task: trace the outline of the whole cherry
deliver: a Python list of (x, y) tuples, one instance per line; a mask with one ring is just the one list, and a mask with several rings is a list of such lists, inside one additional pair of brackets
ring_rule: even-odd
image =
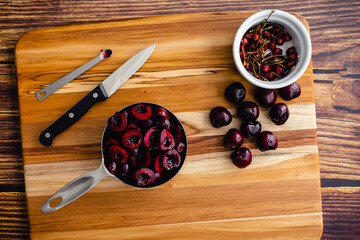
[(230, 149), (231, 150), (233, 150), (240, 147), (242, 145), (243, 141), (243, 137), (238, 129), (232, 128), (233, 129), (229, 129), (224, 138), (224, 146)]
[(214, 108), (210, 111), (210, 119), (211, 123), (215, 128), (219, 128), (230, 124), (232, 120), (232, 116), (229, 111), (226, 108), (219, 106)]
[(252, 160), (252, 154), (250, 150), (247, 148), (243, 147), (236, 150), (231, 154), (231, 159), (234, 165), (238, 167), (239, 168), (244, 168), (251, 164)]

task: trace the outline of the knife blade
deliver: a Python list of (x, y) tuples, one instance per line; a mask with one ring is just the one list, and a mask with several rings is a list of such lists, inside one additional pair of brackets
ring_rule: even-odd
[(156, 45), (155, 44), (141, 51), (132, 57), (115, 71), (94, 89), (75, 105), (45, 130), (40, 134), (39, 140), (42, 145), (47, 146), (51, 146), (54, 138), (72, 125), (82, 117), (95, 103), (100, 101), (104, 101), (108, 98), (115, 92), (145, 63), (152, 53)]

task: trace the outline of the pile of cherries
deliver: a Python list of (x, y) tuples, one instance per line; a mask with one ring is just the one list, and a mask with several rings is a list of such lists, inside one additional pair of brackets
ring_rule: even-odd
[(240, 57), (245, 69), (258, 79), (266, 81), (273, 81), (287, 75), (295, 66), (298, 59), (298, 55), (295, 47), (289, 47), (286, 51), (286, 56), (280, 47), (286, 42), (292, 40), (292, 36), (288, 33), (286, 33), (283, 26), (277, 23), (267, 22), (273, 12), (271, 12), (268, 18), (263, 20), (260, 24), (254, 26), (247, 31), (241, 41), (240, 48)]
[[(245, 87), (239, 82), (234, 82), (227, 87), (225, 91), (225, 97), (232, 103), (237, 104), (237, 111), (236, 115), (243, 120), (243, 121), (239, 129), (233, 128), (229, 129), (224, 138), (224, 146), (231, 150), (235, 150), (231, 155), (232, 162), (239, 168), (243, 168), (249, 165), (252, 161), (252, 155), (249, 149), (241, 146), (245, 138), (254, 138), (257, 146), (260, 151), (275, 150), (278, 145), (278, 141), (274, 133), (267, 131), (261, 131), (262, 129), (261, 123), (257, 121), (259, 114), (259, 107), (254, 101), (244, 101), (246, 93)], [(281, 125), (285, 123), (289, 116), (289, 111), (287, 105), (284, 103), (275, 103), (277, 98), (277, 94), (275, 90), (258, 88), (256, 92), (255, 97), (259, 104), (265, 108), (270, 108), (270, 119), (277, 125)], [(232, 116), (228, 110), (221, 106), (213, 108), (210, 112), (210, 120), (213, 126), (217, 128), (229, 125), (232, 120)], [(301, 92), (300, 86), (295, 82), (285, 87), (278, 90), (278, 92), (283, 99), (287, 101), (291, 100), (300, 96)]]
[(103, 147), (105, 165), (109, 172), (117, 177), (124, 182), (132, 186), (145, 187), (157, 186), (171, 179), (180, 170), (186, 155), (187, 146), (185, 133), (181, 124), (175, 116), (164, 108), (156, 104), (140, 103), (131, 105), (116, 113), (108, 119), (108, 124), (104, 134)]

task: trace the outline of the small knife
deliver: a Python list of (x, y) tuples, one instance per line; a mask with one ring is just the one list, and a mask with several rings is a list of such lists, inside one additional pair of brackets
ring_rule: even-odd
[(121, 66), (108, 77), (93, 90), (69, 110), (51, 125), (43, 132), (41, 134), (39, 138), (40, 143), (46, 146), (51, 146), (54, 138), (73, 124), (83, 116), (96, 102), (105, 100), (109, 97), (121, 87), (141, 66), (145, 63), (152, 53), (156, 45), (156, 43), (138, 53), (131, 58)]

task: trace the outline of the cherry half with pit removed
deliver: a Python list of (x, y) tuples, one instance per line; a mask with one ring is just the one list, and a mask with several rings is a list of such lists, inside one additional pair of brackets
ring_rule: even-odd
[(140, 187), (144, 188), (157, 186), (166, 182), (175, 176), (180, 169), (184, 161), (187, 150), (187, 144), (185, 132), (181, 124), (174, 114), (159, 105), (147, 103), (139, 103), (127, 107), (116, 113), (108, 119), (108, 124), (105, 130), (103, 142), (104, 163), (109, 172), (124, 182), (132, 186)]

